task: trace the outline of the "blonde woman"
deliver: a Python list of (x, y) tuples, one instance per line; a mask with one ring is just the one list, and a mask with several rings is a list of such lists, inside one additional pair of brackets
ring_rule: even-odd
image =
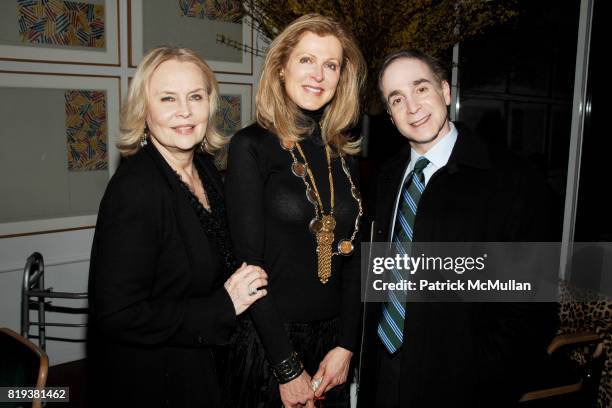
[(110, 181), (101, 203), (92, 250), (90, 273), (90, 359), (93, 378), (92, 404), (107, 407), (129, 406), (164, 407), (218, 407), (221, 399), (214, 365), (213, 346), (227, 342), (238, 315), (266, 294), (266, 275), (260, 267), (243, 265), (236, 269), (226, 224), (221, 181), (213, 161), (227, 142), (215, 129), (211, 120), (217, 107), (218, 85), (209, 66), (190, 49), (163, 47), (150, 51), (139, 65), (122, 111), (119, 148), (126, 158)]
[(349, 406), (347, 379), (352, 356), (357, 344), (360, 308), (359, 223), (362, 210), (357, 183), (356, 163), (351, 155), (358, 151), (359, 143), (349, 132), (358, 120), (360, 88), (365, 77), (365, 65), (361, 54), (350, 34), (332, 19), (311, 13), (296, 20), (274, 39), (266, 57), (257, 95), (257, 123), (238, 132), (230, 144), (226, 185), (228, 220), (238, 259), (264, 268), (270, 276), (269, 295), (252, 306), (250, 316), (240, 322), (228, 363), (226, 407), (280, 407), (312, 406), (316, 399), (325, 398), (325, 406)]

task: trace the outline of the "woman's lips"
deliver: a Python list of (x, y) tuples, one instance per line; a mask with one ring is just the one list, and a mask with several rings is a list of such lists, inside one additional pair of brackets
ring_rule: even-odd
[(303, 85), (303, 89), (308, 92), (317, 95), (322, 93), (323, 92), (323, 88), (305, 85), (304, 87)]
[(185, 125), (183, 126), (178, 126), (171, 128), (177, 133), (183, 135), (189, 135), (193, 133), (195, 126), (196, 125)]

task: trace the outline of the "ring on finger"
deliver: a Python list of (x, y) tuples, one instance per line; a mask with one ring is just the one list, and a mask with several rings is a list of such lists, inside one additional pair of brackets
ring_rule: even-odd
[(248, 294), (249, 296), (253, 296), (257, 294), (258, 290), (256, 287), (253, 287), (249, 285), (248, 288)]

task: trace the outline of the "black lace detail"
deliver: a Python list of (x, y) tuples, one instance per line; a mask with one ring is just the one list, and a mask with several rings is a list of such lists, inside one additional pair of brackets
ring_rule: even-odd
[(212, 185), (205, 171), (198, 169), (197, 164), (196, 167), (207, 196), (210, 208), (210, 212), (206, 210), (186, 183), (181, 179), (179, 174), (174, 172), (178, 180), (195, 212), (206, 235), (217, 251), (224, 263), (228, 276), (232, 274), (237, 268), (237, 262), (233, 254), (223, 197)]

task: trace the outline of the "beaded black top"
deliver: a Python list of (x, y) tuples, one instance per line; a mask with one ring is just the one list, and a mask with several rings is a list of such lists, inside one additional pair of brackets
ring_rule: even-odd
[(190, 203), (194, 209), (202, 227), (209, 240), (214, 246), (225, 265), (229, 277), (237, 268), (237, 263), (232, 251), (231, 240), (227, 223), (225, 206), (222, 194), (213, 187), (206, 172), (196, 159), (194, 163), (208, 199), (210, 211), (206, 210), (186, 183), (180, 178), (179, 174), (175, 172), (181, 186), (185, 192)]

